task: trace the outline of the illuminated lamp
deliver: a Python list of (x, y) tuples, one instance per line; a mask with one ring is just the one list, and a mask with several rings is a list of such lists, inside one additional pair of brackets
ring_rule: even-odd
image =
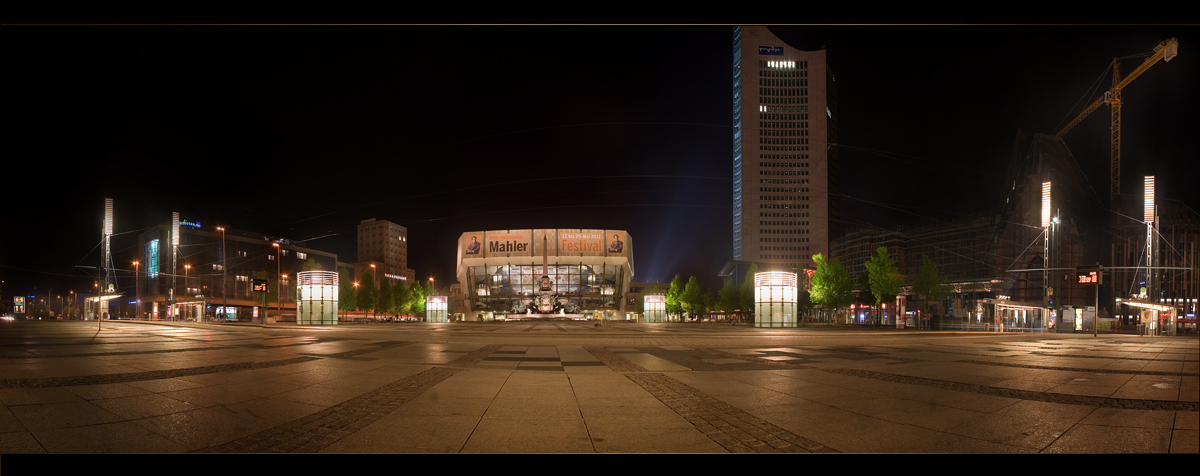
[(1044, 228), (1049, 228), (1051, 223), (1051, 182), (1044, 182), (1042, 185), (1042, 189), (1041, 226)]
[(1154, 210), (1155, 176), (1144, 176), (1144, 217), (1143, 221), (1148, 224), (1154, 221)]

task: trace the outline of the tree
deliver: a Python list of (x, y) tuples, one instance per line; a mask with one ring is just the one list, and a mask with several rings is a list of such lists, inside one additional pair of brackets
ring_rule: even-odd
[(704, 304), (703, 303), (704, 296), (700, 284), (695, 276), (691, 276), (688, 281), (680, 298), (680, 301), (688, 312), (690, 317), (694, 318), (703, 311)]
[(747, 271), (740, 289), (739, 296), (739, 306), (744, 314), (752, 314), (754, 309), (754, 284), (755, 276), (758, 272), (758, 268), (756, 263), (752, 263)]
[[(870, 293), (874, 296), (877, 310), (881, 308), (883, 302), (893, 300), (898, 293), (899, 287), (904, 281), (887, 251), (887, 247), (879, 246), (875, 254), (866, 264), (869, 276)], [(878, 326), (882, 324), (881, 318), (882, 314), (879, 314), (876, 322)]]
[(302, 271), (322, 270), (323, 266), (317, 262), (311, 257), (303, 264)]
[(718, 309), (720, 301), (716, 294), (711, 290), (711, 289), (706, 291), (705, 292), (703, 298), (704, 309), (704, 313), (707, 314)]
[(817, 267), (812, 279), (810, 295), (813, 302), (831, 310), (846, 306), (853, 301), (853, 285), (848, 272), (838, 259), (829, 260), (819, 253), (812, 257)]
[(392, 290), (393, 311), (398, 314), (408, 314), (410, 306), (409, 301), (409, 290), (407, 284), (400, 280)]
[(734, 285), (732, 278), (726, 278), (723, 287), (718, 293), (718, 303), (717, 308), (728, 313), (739, 308), (739, 290)]
[(357, 300), (356, 289), (353, 284), (352, 273), (349, 269), (343, 267), (338, 271), (339, 277), (339, 289), (338, 296), (339, 302), (338, 307), (339, 311), (347, 312), (352, 311), (357, 307)]
[(681, 302), (681, 298), (684, 291), (684, 285), (679, 274), (677, 274), (672, 281), (668, 290), (665, 295), (665, 309), (668, 315), (681, 315), (683, 311), (683, 307)]
[(390, 279), (385, 278), (380, 284), (377, 301), (377, 308), (383, 315), (390, 315), (394, 307), (393, 296), (393, 289), (390, 283)]
[(359, 283), (357, 301), (358, 308), (364, 311), (370, 311), (374, 312), (378, 303), (378, 292), (374, 284), (373, 278), (370, 272), (364, 272)]
[(929, 301), (937, 301), (946, 297), (950, 293), (945, 284), (945, 279), (937, 274), (936, 265), (926, 254), (922, 254), (922, 263), (918, 274), (914, 281), (913, 287), (913, 291), (924, 298), (923, 303), (923, 310), (927, 315)]
[(409, 312), (416, 314), (423, 313), (425, 312), (425, 290), (420, 282), (414, 281), (410, 286), (408, 291)]

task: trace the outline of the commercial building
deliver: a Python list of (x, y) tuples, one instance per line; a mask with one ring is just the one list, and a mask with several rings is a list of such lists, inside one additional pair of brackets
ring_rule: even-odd
[[(835, 77), (829, 66), (825, 50), (805, 51), (786, 44), (764, 26), (742, 26), (733, 29), (733, 262), (757, 262), (761, 269), (813, 269), (812, 254), (829, 254), (829, 240), (839, 234), (830, 217), (838, 212), (836, 150), (828, 146), (836, 142), (837, 120)], [(731, 266), (728, 274), (737, 274), (738, 266)]]
[(366, 273), (371, 273), (377, 287), (381, 279), (391, 279), (393, 285), (397, 281), (403, 281), (407, 287), (415, 280), (415, 271), (408, 268), (407, 255), (408, 235), (406, 227), (388, 221), (372, 219), (361, 220), (357, 230), (357, 261), (353, 264), (354, 280), (358, 280)]
[[(182, 220), (177, 226), (165, 223), (145, 231), (138, 236), (139, 259), (134, 298), (141, 302), (139, 319), (162, 320), (198, 320), (211, 318), (248, 321), (259, 319), (264, 315), (263, 293), (253, 292), (253, 281), (262, 273), (272, 291), (282, 289), (283, 320), (295, 319), (295, 276), (311, 258), (325, 270), (334, 271), (338, 260), (335, 254), (306, 248), (305, 243), (227, 228), (224, 232), (201, 228), (200, 224)], [(273, 316), (277, 313), (278, 302), (272, 299), (265, 303)]]
[(455, 310), (467, 320), (516, 319), (530, 315), (530, 305), (544, 293), (562, 313), (609, 319), (626, 319), (626, 312), (637, 312), (628, 303), (629, 283), (635, 273), (630, 235), (623, 230), (583, 229), (514, 229), (510, 230), (476, 231), (463, 233), (458, 241), (456, 274), (461, 294), (456, 298), (463, 306)]

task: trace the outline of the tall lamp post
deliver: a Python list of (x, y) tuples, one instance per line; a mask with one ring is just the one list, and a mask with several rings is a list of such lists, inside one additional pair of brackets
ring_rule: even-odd
[(228, 313), (228, 304), (226, 284), (225, 255), (225, 227), (217, 227), (217, 230), (221, 232), (222, 236), (221, 258), (222, 262), (221, 264), (222, 270), (222, 294), (224, 301), (222, 309), (222, 319), (227, 321)]
[[(273, 245), (277, 251), (277, 304), (279, 311), (278, 319), (282, 314), (282, 294), (281, 283), (282, 279), (281, 270), (281, 248), (278, 242), (273, 243)], [(266, 315), (262, 323), (266, 324)]]
[(140, 284), (139, 286), (140, 272), (139, 261), (133, 261), (132, 263), (135, 267), (135, 319), (140, 319), (141, 315), (140, 306)]
[(190, 264), (186, 264), (184, 265), (185, 271), (185, 294), (190, 294), (190, 287), (188, 276), (190, 268)]
[(375, 296), (375, 300), (376, 304), (372, 306), (372, 317), (375, 318), (376, 316), (375, 310), (378, 306), (378, 290), (380, 285), (378, 279), (377, 280), (376, 265), (374, 264), (370, 264), (372, 271), (373, 284), (376, 288), (371, 291)]

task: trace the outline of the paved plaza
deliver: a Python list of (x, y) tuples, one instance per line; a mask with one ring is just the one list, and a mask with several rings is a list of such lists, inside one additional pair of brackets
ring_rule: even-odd
[(1051, 453), (1198, 453), (1200, 342), (1196, 337), (1144, 337), (1111, 335), (959, 333), (823, 327), (785, 330), (709, 324), (590, 324), (566, 322), (357, 324), (315, 328), (277, 325), (69, 321), (0, 321), (0, 454), (39, 453)]

